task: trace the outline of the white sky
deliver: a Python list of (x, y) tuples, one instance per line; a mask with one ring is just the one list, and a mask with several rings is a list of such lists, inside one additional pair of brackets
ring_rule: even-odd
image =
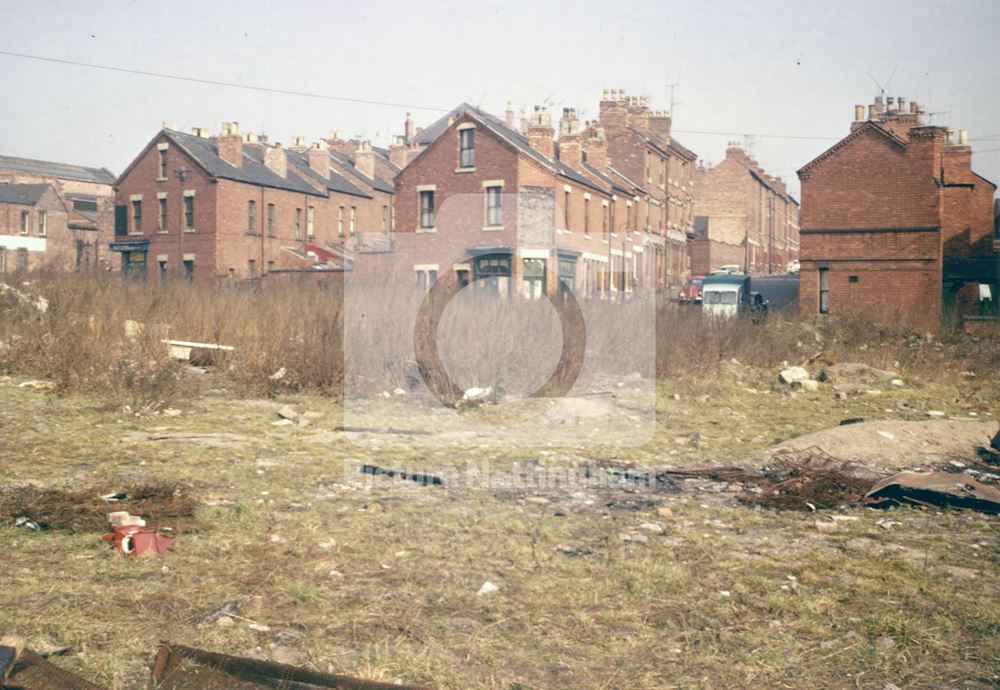
[[(884, 85), (891, 75), (886, 94), (926, 103), (935, 123), (969, 130), (977, 172), (1000, 182), (1000, 80), (995, 69), (1000, 3), (995, 0), (887, 0), (668, 2), (573, 3), (442, 1), (429, 3), (264, 1), (29, 2), (1, 0), (0, 50), (220, 81), (444, 109), (466, 101), (501, 115), (508, 99), (519, 109), (546, 102), (555, 110), (575, 106), (583, 118), (595, 117), (602, 89), (624, 87), (629, 95), (648, 95), (653, 109), (670, 108), (668, 84), (675, 83), (674, 129), (677, 139), (709, 163), (721, 160), (727, 142), (742, 136), (694, 134), (689, 131), (754, 133), (753, 152), (768, 171), (783, 176), (797, 194), (795, 171), (848, 131), (855, 103), (869, 104), (878, 91), (868, 73)], [(0, 118), (0, 153), (122, 170), (167, 119), (181, 130), (203, 125), (215, 133), (224, 119), (287, 143), (298, 133), (314, 141), (335, 128), (383, 143), (401, 130), (406, 110), (412, 110), (419, 126), (431, 123), (440, 112), (272, 94), (43, 62), (0, 54), (0, 90), (5, 96)], [(830, 139), (777, 139), (771, 134)]]

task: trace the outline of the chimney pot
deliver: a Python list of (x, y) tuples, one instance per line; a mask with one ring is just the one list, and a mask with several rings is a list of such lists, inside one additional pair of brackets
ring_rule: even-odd
[(404, 137), (407, 144), (413, 139), (414, 135), (414, 123), (410, 112), (407, 112), (405, 121), (404, 126)]
[(864, 105), (855, 105), (855, 121), (862, 121), (864, 118)]
[(958, 144), (961, 146), (968, 146), (968, 136), (967, 130), (961, 129), (959, 132), (959, 139)]
[(909, 106), (909, 110), (911, 114), (916, 114), (918, 111), (918, 105), (916, 101), (910, 101)]
[(163, 122), (162, 120), (162, 129), (174, 129), (169, 121), (164, 120)]
[(602, 100), (609, 100), (609, 90), (604, 88), (603, 93)]

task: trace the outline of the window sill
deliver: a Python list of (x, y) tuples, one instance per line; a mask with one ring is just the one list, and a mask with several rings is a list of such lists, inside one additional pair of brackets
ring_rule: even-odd
[(418, 228), (416, 231), (417, 234), (422, 234), (429, 233), (427, 234), (436, 233), (436, 228), (432, 227), (430, 228)]
[(156, 180), (158, 182), (163, 182), (168, 181), (169, 178), (167, 177), (157, 177)]
[(185, 228), (184, 231), (184, 233), (189, 234), (195, 233), (197, 229), (193, 228)]
[(473, 167), (459, 167), (454, 170), (455, 173), (468, 173), (475, 172), (477, 168)]
[(156, 235), (164, 235), (168, 234), (168, 231), (166, 230), (161, 229), (156, 232)]
[(503, 226), (484, 226), (482, 229), (483, 232), (499, 232), (504, 230)]

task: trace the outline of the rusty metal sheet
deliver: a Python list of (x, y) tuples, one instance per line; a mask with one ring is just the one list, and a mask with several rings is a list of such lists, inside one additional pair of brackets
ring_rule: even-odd
[(322, 688), (337, 688), (343, 690), (426, 690), (430, 689), (360, 679), (347, 676), (322, 673), (298, 667), (260, 660), (230, 656), (164, 642), (155, 660), (152, 673), (154, 690), (256, 690), (266, 688), (282, 690), (318, 690)]
[(901, 503), (926, 506), (966, 508), (992, 514), (1000, 514), (1000, 489), (994, 486), (985, 484), (966, 474), (954, 474), (943, 472), (902, 472), (882, 480), (875, 484), (864, 497), (867, 503), (878, 505)]
[(3, 687), (9, 690), (107, 690), (50, 662), (33, 651), (26, 649), (19, 655), (10, 676), (6, 681)]

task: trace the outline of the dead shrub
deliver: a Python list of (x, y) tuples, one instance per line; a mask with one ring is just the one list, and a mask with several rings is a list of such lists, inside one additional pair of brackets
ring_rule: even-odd
[(178, 531), (193, 528), (196, 502), (183, 487), (165, 483), (151, 483), (111, 489), (127, 494), (124, 499), (113, 501), (104, 500), (100, 496), (109, 494), (108, 487), (95, 487), (74, 491), (29, 486), (23, 487), (6, 487), (0, 490), (0, 523), (15, 524), (19, 518), (25, 518), (43, 529), (65, 529), (73, 531), (106, 531), (108, 527), (107, 513), (124, 510), (147, 519), (148, 527), (169, 526)]

